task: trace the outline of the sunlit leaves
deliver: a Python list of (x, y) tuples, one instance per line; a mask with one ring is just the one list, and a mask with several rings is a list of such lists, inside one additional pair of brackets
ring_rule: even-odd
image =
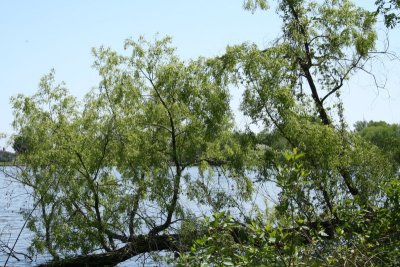
[[(31, 187), (33, 198), (40, 204), (29, 223), (30, 229), (37, 234), (32, 249), (42, 253), (46, 248), (55, 258), (73, 253), (90, 253), (99, 248), (108, 251), (116, 248), (118, 243), (124, 242), (135, 235), (169, 230), (174, 221), (188, 216), (179, 199), (203, 173), (211, 173), (225, 165), (230, 178), (237, 187), (237, 196), (247, 198), (251, 192), (251, 184), (245, 174), (243, 167), (245, 163), (241, 144), (232, 132), (233, 123), (229, 105), (229, 95), (226, 85), (217, 82), (205, 60), (201, 58), (185, 62), (178, 59), (168, 37), (150, 42), (142, 38), (125, 42), (126, 54), (120, 54), (109, 48), (92, 49), (95, 57), (94, 65), (102, 79), (98, 89), (94, 89), (86, 95), (82, 103), (77, 102), (68, 92), (64, 84), (56, 85), (53, 71), (41, 80), (38, 93), (30, 97), (19, 95), (12, 100), (15, 114), (14, 126), (18, 132), (16, 140), (23, 151), (17, 160), (26, 167), (19, 177), (24, 184)], [(220, 208), (231, 205), (233, 197), (219, 191), (210, 190), (213, 201), (217, 201)], [(195, 167), (200, 166), (201, 172), (197, 174)], [(192, 195), (193, 201), (201, 195)]]

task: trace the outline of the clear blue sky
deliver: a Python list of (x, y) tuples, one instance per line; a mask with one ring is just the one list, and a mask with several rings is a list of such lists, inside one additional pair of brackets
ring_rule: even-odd
[[(195, 1), (179, 0), (151, 0), (143, 1), (127, 0), (123, 1), (79, 0), (58, 1), (54, 0), (21, 1), (4, 0), (0, 1), (0, 32), (1, 36), (0, 51), (0, 132), (12, 135), (12, 111), (9, 102), (10, 97), (19, 93), (31, 95), (36, 91), (40, 77), (49, 72), (50, 68), (55, 68), (57, 80), (66, 82), (71, 93), (80, 98), (92, 87), (98, 85), (99, 79), (91, 66), (93, 59), (91, 55), (91, 48), (103, 45), (122, 50), (124, 40), (129, 37), (137, 38), (141, 35), (151, 39), (158, 32), (160, 36), (169, 35), (173, 37), (173, 45), (178, 48), (178, 54), (185, 59), (201, 56), (215, 56), (223, 53), (226, 46), (251, 41), (265, 47), (279, 35), (280, 23), (273, 9), (266, 12), (257, 11), (254, 15), (242, 9), (242, 0), (199, 0)], [(387, 78), (386, 90), (378, 91), (374, 88), (372, 80), (368, 80), (364, 75), (358, 75), (344, 88), (346, 116), (351, 125), (358, 120), (384, 120), (391, 122), (400, 123), (400, 63), (385, 61), (375, 69), (379, 76)], [(400, 54), (400, 33), (399, 28), (390, 32), (392, 50)], [(0, 145), (10, 149), (4, 138)], [(244, 123), (244, 118), (239, 118), (239, 123)]]

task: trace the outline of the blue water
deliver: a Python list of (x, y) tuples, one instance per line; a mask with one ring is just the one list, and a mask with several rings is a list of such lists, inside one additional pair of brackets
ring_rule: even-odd
[[(23, 186), (4, 174), (4, 167), (1, 167), (0, 174), (0, 266), (3, 266), (7, 260), (7, 255), (3, 252), (9, 252), (11, 248), (15, 245), (14, 251), (21, 253), (27, 253), (26, 249), (29, 245), (32, 235), (28, 230), (22, 230), (21, 234), (17, 242), (15, 242), (24, 224), (24, 220), (20, 213), (22, 209), (29, 207), (30, 201), (29, 193)], [(16, 254), (16, 258), (10, 257), (6, 266), (33, 266), (30, 261), (26, 261), (24, 255), (20, 254)], [(43, 257), (38, 257), (34, 259), (41, 263), (47, 259)]]
[[(24, 267), (32, 267), (50, 260), (52, 258), (48, 255), (37, 255), (32, 260), (23, 256), (28, 254), (27, 249), (34, 235), (27, 229), (23, 227), (25, 221), (20, 213), (24, 209), (29, 211), (32, 207), (28, 188), (26, 188), (12, 178), (6, 175), (10, 171), (0, 166), (0, 266), (4, 266), (7, 260), (7, 266)], [(165, 264), (154, 262), (150, 256), (151, 255), (142, 255), (117, 265), (120, 267), (137, 266), (165, 266)], [(14, 257), (8, 257), (7, 254), (13, 246), (16, 253)]]

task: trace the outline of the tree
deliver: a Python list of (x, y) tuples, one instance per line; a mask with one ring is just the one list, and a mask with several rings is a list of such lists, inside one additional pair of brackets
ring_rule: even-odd
[[(64, 84), (55, 85), (54, 71), (42, 78), (38, 93), (30, 97), (20, 95), (12, 99), (15, 113), (14, 128), (29, 139), (29, 149), (19, 155), (19, 164), (25, 166), (18, 179), (31, 188), (35, 212), (27, 217), (29, 228), (35, 235), (30, 252), (49, 252), (54, 258), (53, 264), (92, 266), (115, 264), (142, 253), (165, 250), (178, 251), (185, 246), (180, 229), (183, 223), (197, 215), (184, 204), (189, 201), (210, 205), (216, 212), (235, 200), (246, 199), (251, 191), (249, 179), (243, 169), (245, 150), (233, 133), (228, 91), (224, 83), (217, 83), (202, 58), (185, 63), (178, 59), (169, 44), (171, 38), (166, 38), (150, 43), (141, 38), (137, 41), (127, 40), (124, 47), (131, 52), (128, 56), (120, 55), (108, 48), (93, 49), (96, 60), (94, 65), (102, 78), (100, 87), (87, 95), (81, 105), (69, 94)], [(222, 178), (229, 174), (229, 181), (237, 190), (214, 186), (216, 181), (211, 179), (217, 170)], [(192, 166), (198, 166), (199, 172), (191, 170)]]
[(396, 124), (390, 124), (383, 121), (370, 121), (368, 122), (364, 121), (360, 121), (355, 123), (355, 132), (368, 141), (380, 148), (384, 153), (389, 155), (390, 157), (396, 164), (395, 169), (400, 165), (400, 125)]
[[(357, 133), (349, 131), (344, 118), (340, 92), (345, 83), (358, 71), (366, 71), (365, 66), (376, 54), (375, 13), (367, 11), (346, 0), (307, 1), (281, 0), (277, 9), (282, 21), (282, 35), (270, 47), (261, 48), (249, 43), (228, 47), (225, 54), (216, 58), (182, 62), (175, 56), (166, 39), (149, 43), (143, 40), (125, 42), (132, 52), (129, 56), (120, 55), (108, 48), (94, 49), (95, 65), (102, 79), (100, 87), (88, 95), (82, 105), (68, 95), (63, 85), (54, 85), (54, 73), (49, 74), (42, 80), (39, 92), (32, 97), (19, 96), (13, 100), (16, 113), (15, 126), (19, 133), (29, 137), (29, 149), (17, 159), (27, 167), (20, 174), (20, 180), (31, 187), (36, 210), (32, 217), (27, 216), (30, 228), (36, 235), (32, 249), (53, 254), (55, 264), (84, 265), (113, 264), (142, 253), (165, 250), (177, 252), (179, 265), (309, 266), (356, 265), (399, 265), (399, 176), (383, 151)], [(239, 85), (245, 88), (241, 109), (254, 121), (265, 128), (262, 133), (234, 133), (229, 106), (228, 86)], [(239, 203), (250, 198), (253, 188), (264, 186), (272, 181), (280, 190), (274, 207), (267, 207), (264, 213), (254, 202), (251, 208), (259, 212), (252, 218)], [(214, 213), (213, 219), (200, 218), (184, 205), (185, 200), (205, 205)], [(267, 8), (265, 0), (244, 1), (246, 9)], [(198, 167), (198, 175), (190, 172), (191, 165)], [(226, 182), (219, 187), (222, 176)]]
[(28, 137), (25, 137), (21, 135), (17, 136), (15, 136), (14, 139), (12, 147), (16, 153), (23, 153), (27, 151), (29, 147), (28, 143)]
[[(200, 267), (204, 263), (218, 266), (229, 265), (258, 266), (342, 266), (350, 262), (355, 266), (395, 266), (399, 264), (400, 255), (399, 251), (398, 204), (399, 185), (398, 176), (382, 151), (359, 136), (349, 131), (343, 116), (344, 108), (340, 98), (342, 86), (358, 71), (365, 71), (364, 66), (376, 54), (375, 45), (377, 36), (374, 29), (376, 14), (358, 7), (349, 1), (303, 1), (281, 0), (277, 9), (282, 19), (282, 36), (268, 48), (261, 48), (249, 43), (227, 48), (226, 54), (210, 62), (222, 75), (230, 75), (235, 82), (245, 87), (242, 106), (244, 112), (256, 122), (266, 128), (266, 141), (277, 140), (281, 145), (268, 147), (259, 167), (260, 182), (273, 181), (280, 189), (278, 202), (271, 213), (263, 218), (255, 218), (247, 222), (229, 218), (217, 218), (207, 225), (219, 234), (214, 235), (212, 230), (193, 244), (192, 251), (182, 258), (182, 263)], [(218, 235), (218, 244), (237, 244), (233, 249), (213, 245)], [(237, 238), (237, 228), (244, 228), (244, 238)], [(263, 255), (261, 262), (257, 255)], [(287, 142), (279, 142), (283, 137)], [(223, 229), (222, 233), (216, 229)]]
[[(312, 171), (312, 179), (322, 198), (321, 204), (334, 216), (331, 196), (341, 196), (348, 193), (353, 196), (365, 194), (362, 198), (369, 198), (371, 192), (361, 191), (361, 187), (370, 188), (366, 183), (371, 182), (367, 179), (355, 179), (358, 173), (364, 170), (346, 168), (356, 164), (346, 161), (357, 160), (359, 151), (353, 148), (358, 141), (346, 133), (344, 121), (342, 117), (343, 107), (340, 101), (340, 89), (353, 73), (362, 69), (370, 58), (370, 52), (374, 52), (376, 37), (374, 29), (375, 14), (357, 7), (349, 1), (325, 1), (320, 4), (301, 1), (280, 1), (279, 10), (283, 24), (282, 35), (274, 45), (265, 49), (260, 49), (254, 45), (248, 44), (229, 48), (224, 56), (216, 60), (215, 65), (225, 70), (240, 70), (233, 73), (236, 79), (246, 87), (242, 108), (253, 120), (264, 123), (266, 127), (276, 128), (292, 146), (301, 149), (308, 162), (304, 162)], [(328, 106), (328, 99), (337, 96), (334, 106)], [(337, 125), (331, 116), (336, 112), (340, 117)], [(342, 191), (340, 195), (332, 189)]]

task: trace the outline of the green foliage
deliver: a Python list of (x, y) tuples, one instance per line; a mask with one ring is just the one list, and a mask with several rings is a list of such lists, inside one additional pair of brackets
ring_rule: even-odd
[(277, 240), (279, 234), (275, 232), (268, 233), (269, 226), (262, 228), (255, 223), (244, 225), (238, 222), (228, 213), (219, 213), (213, 215), (212, 220), (206, 216), (205, 223), (208, 227), (204, 236), (195, 241), (189, 253), (180, 256), (177, 266), (285, 266), (279, 258), (273, 245)]
[[(120, 55), (108, 48), (93, 49), (96, 60), (93, 64), (102, 78), (100, 88), (89, 93), (81, 104), (68, 94), (64, 84), (56, 85), (53, 71), (41, 79), (39, 91), (30, 97), (20, 95), (12, 99), (15, 115), (14, 126), (18, 133), (16, 140), (29, 148), (19, 155), (18, 162), (26, 167), (19, 174), (19, 179), (27, 186), (31, 187), (33, 199), (40, 203), (32, 217), (28, 218), (28, 227), (36, 235), (32, 244), (32, 251), (42, 252), (47, 251), (55, 258), (78, 253), (89, 254), (99, 249), (110, 251), (139, 235), (156, 235), (160, 233), (174, 233), (183, 219), (190, 217), (192, 211), (187, 209), (183, 197), (187, 195), (193, 200), (202, 199), (202, 194), (188, 190), (223, 166), (236, 190), (227, 195), (221, 190), (209, 196), (212, 203), (220, 195), (218, 207), (222, 209), (230, 203), (230, 199), (246, 199), (251, 192), (251, 183), (244, 170), (246, 147), (251, 144), (244, 138), (239, 138), (233, 134), (228, 92), (226, 87), (216, 83), (203, 58), (186, 62), (179, 60), (170, 46), (170, 37), (150, 43), (142, 38), (138, 41), (126, 40), (125, 47), (131, 54)], [(192, 170), (197, 165), (200, 169), (199, 174)]]
[(28, 143), (29, 141), (28, 137), (23, 136), (21, 135), (17, 136), (15, 136), (14, 139), (12, 147), (16, 153), (22, 153), (26, 152), (29, 148), (29, 144)]
[(372, 121), (367, 122), (365, 121), (355, 122), (355, 132), (358, 134), (364, 139), (380, 148), (387, 155), (396, 162), (397, 169), (400, 164), (400, 125), (396, 124), (389, 124), (385, 122), (381, 121), (376, 122)]
[(194, 242), (190, 251), (179, 258), (178, 266), (345, 266), (349, 263), (353, 266), (397, 266), (400, 260), (399, 241), (400, 234), (399, 221), (399, 193), (400, 186), (398, 178), (389, 179), (379, 185), (386, 196), (379, 205), (366, 208), (359, 206), (348, 199), (338, 207), (337, 212), (340, 220), (331, 218), (322, 221), (312, 220), (298, 212), (302, 208), (295, 203), (300, 203), (298, 196), (304, 197), (304, 190), (296, 190), (296, 184), (304, 184), (305, 179), (308, 175), (299, 162), (306, 156), (295, 150), (283, 152), (286, 164), (279, 171), (280, 180), (286, 183), (281, 192), (279, 204), (275, 207), (276, 213), (270, 213), (264, 221), (252, 220), (244, 223), (236, 220), (228, 213), (215, 214), (213, 220), (206, 218), (205, 222), (208, 227), (203, 236)]
[(390, 28), (394, 28), (400, 20), (400, 14), (399, 10), (400, 6), (400, 2), (397, 0), (376, 0), (375, 3), (377, 7), (377, 11), (375, 12), (383, 14), (386, 27)]
[[(306, 155), (301, 160), (301, 164), (307, 173), (305, 180), (296, 184), (300, 187), (295, 190), (289, 185), (289, 191), (301, 191), (304, 195), (298, 204), (308, 210), (306, 215), (314, 218), (322, 215), (335, 216), (335, 208), (333, 204), (348, 197), (357, 195), (357, 201), (372, 203), (379, 197), (379, 190), (375, 183), (384, 179), (391, 173), (386, 164), (381, 164), (386, 159), (375, 149), (367, 146), (347, 131), (343, 116), (343, 106), (340, 101), (340, 89), (356, 70), (361, 69), (368, 60), (369, 51), (374, 49), (377, 36), (374, 29), (375, 15), (346, 0), (317, 2), (307, 1), (280, 1), (278, 11), (283, 21), (282, 36), (270, 47), (263, 50), (252, 44), (245, 44), (233, 47), (228, 47), (225, 55), (219, 59), (227, 72), (231, 73), (231, 80), (242, 84), (245, 89), (242, 105), (243, 111), (257, 123), (262, 123), (268, 132), (280, 137), (282, 145), (268, 145), (265, 150), (264, 163), (260, 165), (260, 180), (276, 182), (280, 188), (284, 181), (278, 181), (276, 173), (282, 159), (278, 154), (284, 149), (297, 148)], [(326, 101), (336, 96), (336, 100)], [(335, 113), (339, 119), (335, 122)], [(213, 65), (219, 67), (218, 61)], [(370, 160), (373, 154), (375, 161)]]
[(249, 10), (253, 12), (257, 9), (259, 8), (262, 10), (266, 10), (269, 8), (268, 3), (266, 0), (245, 0), (243, 3), (243, 7), (245, 10)]
[[(340, 99), (340, 91), (344, 83), (370, 59), (369, 52), (374, 49), (377, 36), (374, 27), (377, 15), (360, 8), (346, 0), (334, 1), (279, 1), (278, 11), (283, 21), (282, 35), (272, 46), (263, 49), (249, 43), (227, 48), (226, 55), (209, 62), (219, 71), (220, 77), (230, 76), (228, 80), (244, 87), (242, 110), (256, 122), (266, 128), (258, 135), (256, 149), (262, 155), (257, 172), (258, 183), (274, 182), (280, 190), (273, 214), (243, 221), (218, 216), (207, 224), (218, 233), (208, 232), (192, 246), (192, 251), (183, 257), (182, 264), (202, 266), (227, 264), (238, 266), (344, 266), (350, 263), (354, 266), (397, 266), (399, 257), (398, 244), (398, 205), (391, 204), (398, 193), (397, 170), (388, 160), (386, 153), (377, 148), (393, 146), (392, 151), (398, 147), (388, 136), (395, 136), (394, 130), (372, 129), (372, 125), (353, 133), (348, 131), (343, 115), (343, 105)], [(246, 234), (244, 239), (236, 240), (235, 234), (237, 227)], [(376, 143), (378, 147), (371, 145), (368, 141)]]
[[(56, 85), (53, 71), (41, 80), (38, 93), (30, 97), (20, 95), (12, 99), (15, 115), (14, 126), (17, 131), (15, 146), (20, 152), (17, 159), (24, 167), (17, 178), (30, 188), (38, 208), (28, 220), (29, 229), (36, 233), (30, 249), (34, 252), (49, 252), (55, 259), (80, 253), (89, 254), (99, 250), (112, 252), (126, 242), (131, 249), (140, 238), (168, 235), (168, 241), (178, 239), (180, 254), (178, 266), (346, 266), (395, 266), (399, 264), (399, 190), (398, 165), (400, 158), (399, 127), (381, 122), (357, 123), (355, 132), (349, 131), (344, 119), (340, 91), (346, 81), (358, 70), (363, 69), (377, 40), (375, 29), (376, 14), (358, 7), (348, 0), (304, 1), (281, 0), (276, 10), (282, 19), (282, 36), (269, 47), (262, 49), (251, 43), (228, 47), (224, 55), (217, 58), (182, 61), (176, 56), (168, 38), (148, 42), (142, 38), (125, 42), (126, 55), (104, 47), (93, 49), (94, 65), (102, 79), (98, 89), (92, 90), (81, 103), (68, 94), (64, 84)], [(241, 106), (245, 114), (264, 129), (261, 133), (235, 132), (230, 107), (228, 86), (242, 86), (245, 90)], [(246, 206), (256, 190), (273, 182), (278, 189), (275, 205), (263, 212), (254, 201), (251, 207)], [(189, 201), (214, 212), (213, 218), (200, 218), (185, 204)], [(267, 9), (267, 1), (244, 1), (244, 8), (253, 11), (258, 8)], [(259, 211), (255, 217), (245, 213), (251, 209)]]

